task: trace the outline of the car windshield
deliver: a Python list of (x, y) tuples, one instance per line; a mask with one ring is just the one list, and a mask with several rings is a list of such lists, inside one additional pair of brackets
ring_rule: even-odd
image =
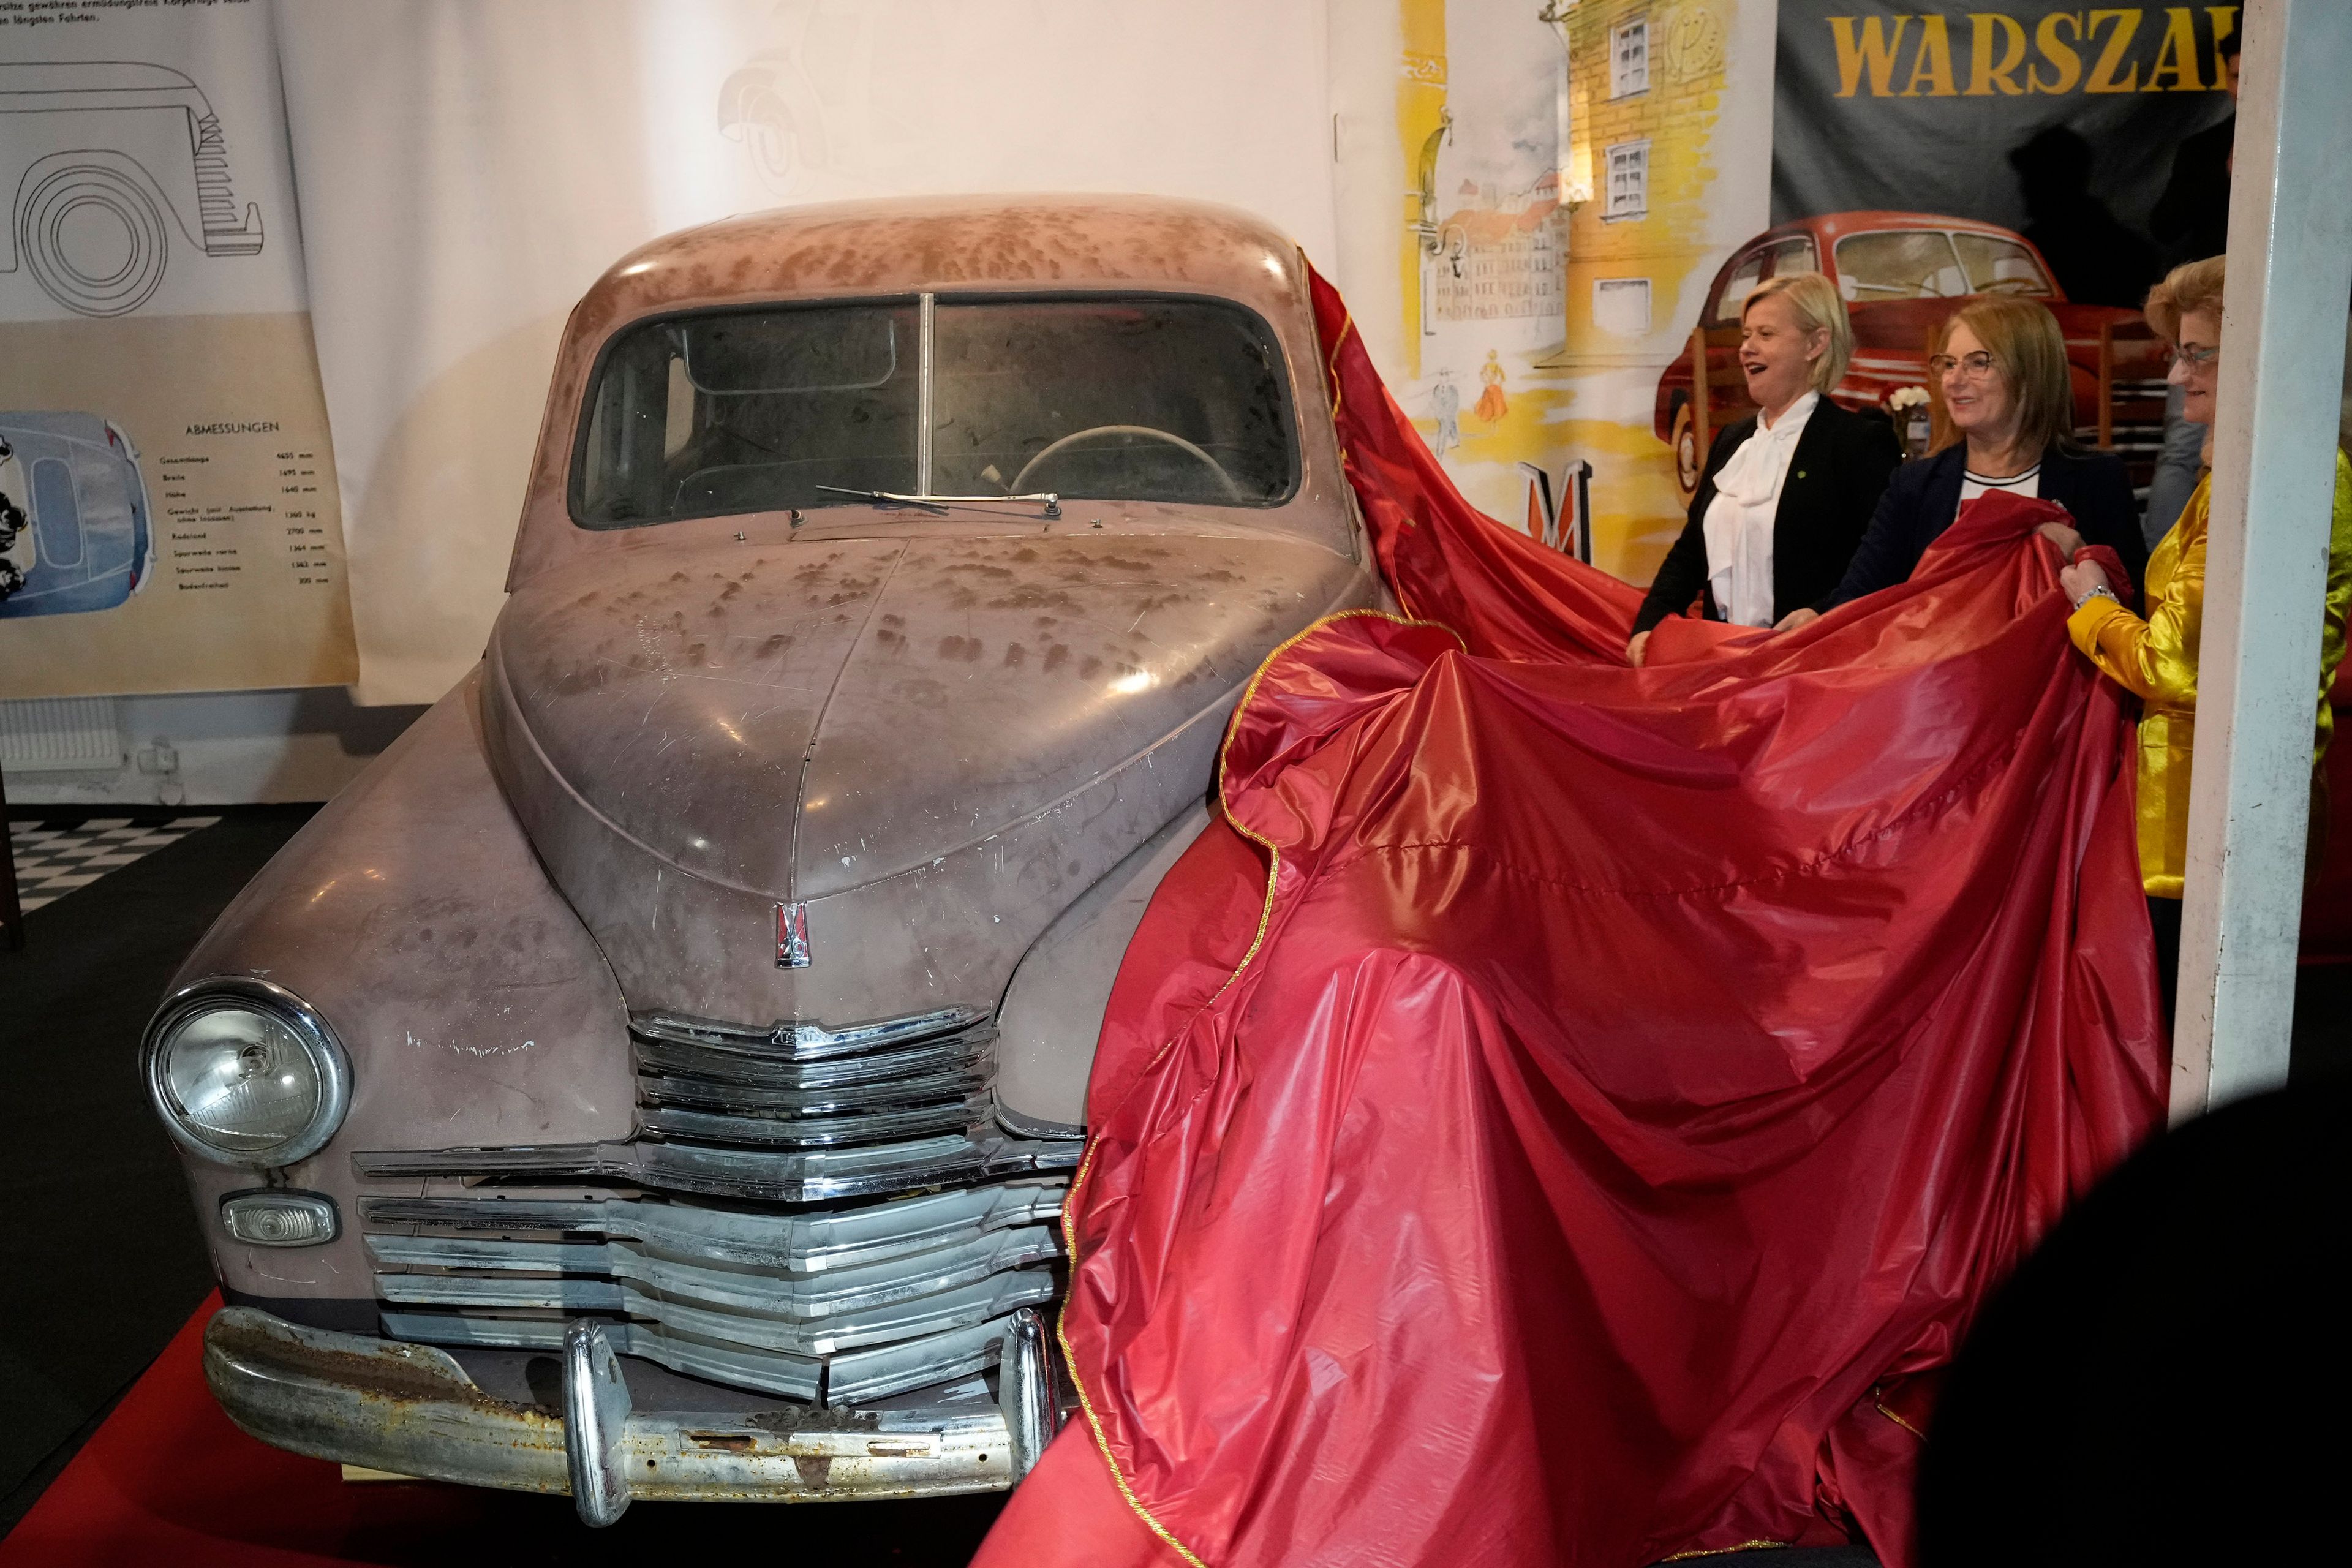
[(1297, 469), (1279, 350), (1263, 321), (1230, 302), (1187, 297), (1020, 297), (778, 306), (685, 316), (644, 323), (621, 333), (605, 355), (589, 400), (574, 482), (573, 514), (586, 527), (625, 527), (675, 519), (841, 504), (836, 489), (985, 498), (1050, 491), (1069, 498), (1266, 507), (1288, 499)]
[(1891, 299), (1957, 297), (1971, 291), (1948, 234), (1932, 230), (1897, 230), (1849, 235), (1837, 240), (1833, 253), (1842, 293), (1848, 302)]

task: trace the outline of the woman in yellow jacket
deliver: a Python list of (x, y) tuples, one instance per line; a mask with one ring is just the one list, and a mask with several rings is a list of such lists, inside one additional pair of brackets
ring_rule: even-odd
[[(2137, 781), (2138, 843), (2143, 879), (2155, 928), (2166, 1017), (2171, 1016), (2176, 991), (2210, 483), (2209, 466), (2180, 517), (2148, 558), (2146, 579), (2148, 616), (2144, 620), (2123, 607), (2103, 571), (2087, 562), (2067, 567), (2060, 580), (2075, 606), (2068, 626), (2072, 640), (2104, 673), (2143, 699)], [(2146, 318), (2170, 346), (2170, 380), (2185, 388), (2185, 418), (2212, 426), (2223, 298), (2224, 258), (2216, 257), (2176, 268), (2147, 296)], [(2316, 869), (2328, 807), (2322, 763), (2333, 727), (2328, 692), (2346, 647), (2347, 605), (2352, 605), (2352, 466), (2337, 452), (2316, 712), (2308, 869)], [(2210, 465), (2210, 434), (2202, 458)]]

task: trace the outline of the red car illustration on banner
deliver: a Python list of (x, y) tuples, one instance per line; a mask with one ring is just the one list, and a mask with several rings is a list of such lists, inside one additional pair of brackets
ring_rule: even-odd
[[(2160, 441), (2165, 392), (2159, 345), (2135, 310), (2068, 302), (2040, 252), (2020, 234), (1990, 224), (1932, 215), (1867, 210), (1812, 216), (1773, 227), (1737, 249), (1714, 279), (1688, 347), (1663, 373), (1655, 399), (1655, 434), (1674, 447), (1681, 491), (1694, 493), (1715, 432), (1753, 412), (1736, 361), (1741, 306), (1751, 290), (1771, 276), (1818, 270), (1838, 283), (1857, 340), (1853, 363), (1832, 395), (1848, 408), (1885, 407), (1888, 395), (1906, 386), (1926, 386), (1927, 342), (1938, 324), (1969, 298), (1991, 294), (2020, 294), (2046, 301), (2064, 331), (2072, 367), (2080, 438), (2123, 457), (2137, 485), (2146, 485)], [(1692, 372), (1703, 352), (1708, 369), (1703, 385)]]

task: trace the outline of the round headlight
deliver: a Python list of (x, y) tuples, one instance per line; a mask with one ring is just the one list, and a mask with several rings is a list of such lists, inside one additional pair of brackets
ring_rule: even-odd
[(292, 993), (264, 981), (241, 977), (204, 982), (181, 992), (167, 1003), (150, 1026), (144, 1047), (144, 1074), (151, 1099), (171, 1133), (189, 1151), (221, 1163), (262, 1167), (289, 1165), (313, 1154), (331, 1138), (349, 1106), (350, 1077), (347, 1058), (322, 1018)]

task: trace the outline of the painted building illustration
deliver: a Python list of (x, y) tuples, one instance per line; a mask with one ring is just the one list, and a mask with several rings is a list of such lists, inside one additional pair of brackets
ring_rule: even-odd
[[(1529, 469), (1549, 474), (1589, 463), (1592, 502), (1580, 542), (1597, 565), (1645, 582), (1683, 521), (1671, 451), (1650, 428), (1656, 377), (1683, 347), (1689, 316), (1752, 206), (1764, 208), (1763, 179), (1749, 204), (1719, 184), (1722, 163), (1747, 143), (1721, 135), (1733, 65), (1734, 14), (1729, 0), (1526, 0), (1509, 8), (1450, 0), (1398, 0), (1402, 50), (1395, 94), (1397, 146), (1408, 175), (1396, 251), (1403, 275), (1399, 396), (1475, 504), (1511, 522), (1542, 512), (1527, 496)], [(1759, 123), (1755, 138), (1759, 175), (1769, 156)], [(1769, 85), (1769, 52), (1750, 62)]]
[(1709, 148), (1726, 75), (1727, 24), (1721, 7), (1704, 0), (1661, 5), (1654, 0), (1582, 0), (1563, 9), (1570, 72), (1571, 139), (1566, 162), (1566, 181), (1576, 195), (1565, 284), (1569, 330), (1559, 365), (1664, 363), (1680, 349), (1681, 295), (1704, 287), (1721, 251), (1706, 220), (1714, 170)]
[(1533, 187), (1504, 199), (1494, 189), (1464, 183), (1459, 195), (1473, 204), (1454, 209), (1439, 225), (1437, 253), (1430, 264), (1434, 317), (1457, 321), (1514, 318), (1562, 318), (1568, 216), (1559, 200), (1559, 179), (1556, 170), (1544, 175)]

